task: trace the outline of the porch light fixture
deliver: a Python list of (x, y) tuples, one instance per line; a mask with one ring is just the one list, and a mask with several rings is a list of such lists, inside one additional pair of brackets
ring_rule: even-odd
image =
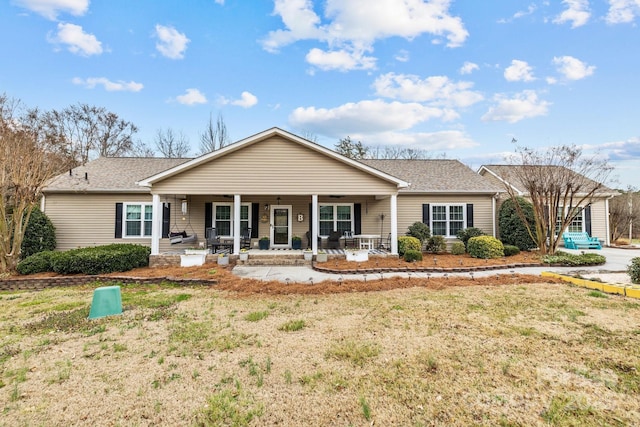
[(269, 204), (267, 203), (265, 203), (264, 208), (265, 211), (268, 211), (269, 209)]

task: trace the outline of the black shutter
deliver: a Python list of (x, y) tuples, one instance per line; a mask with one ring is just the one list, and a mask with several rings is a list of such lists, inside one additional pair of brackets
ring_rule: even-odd
[(123, 203), (116, 203), (115, 210), (115, 238), (122, 238), (122, 228), (123, 222), (122, 224), (123, 212)]
[(354, 206), (354, 234), (362, 234), (362, 216), (361, 211), (362, 211), (360, 203), (355, 203)]
[(251, 208), (252, 206), (252, 211), (251, 232), (251, 238), (258, 238), (259, 218), (260, 213), (259, 211), (259, 207), (260, 207), (259, 203), (252, 203)]
[(430, 205), (428, 204), (423, 204), (422, 207), (422, 222), (426, 225), (430, 227)]
[(473, 214), (473, 204), (468, 204), (466, 205), (467, 225), (466, 223), (467, 228), (472, 227), (474, 227)]
[[(311, 202), (309, 205), (309, 236), (313, 235), (312, 234), (312, 227), (314, 218), (313, 213), (313, 205)], [(309, 242), (309, 246), (311, 246), (311, 242)]]
[(585, 230), (589, 236), (592, 236), (591, 214), (591, 205), (587, 205), (584, 209), (584, 215)]
[(163, 214), (162, 219), (162, 238), (167, 238), (169, 237), (170, 227), (170, 203), (163, 203), (163, 207), (162, 210)]
[(205, 203), (205, 222), (204, 227), (205, 225), (205, 230), (204, 234), (206, 237), (206, 229), (210, 227), (212, 227), (213, 217), (212, 207), (212, 203)]

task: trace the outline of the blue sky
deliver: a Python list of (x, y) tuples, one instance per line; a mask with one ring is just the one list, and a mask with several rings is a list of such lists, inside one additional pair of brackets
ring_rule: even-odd
[(371, 146), (393, 146), (417, 148), (460, 160), (474, 169), (485, 163), (504, 163), (504, 156), (514, 152), (513, 139), (530, 148), (572, 143), (584, 147), (585, 152), (606, 156), (616, 168), (614, 187), (639, 186), (640, 128), (638, 113), (640, 101), (640, 0), (485, 1), (409, 0), (244, 0), (133, 1), (45, 0), (5, 0), (0, 2), (0, 90), (30, 107), (59, 110), (77, 102), (104, 107), (140, 127), (135, 137), (151, 145), (157, 130), (170, 128), (188, 136), (194, 156), (210, 116), (221, 114), (233, 141), (275, 126), (303, 135), (313, 135), (318, 142), (332, 149), (338, 140), (347, 136)]

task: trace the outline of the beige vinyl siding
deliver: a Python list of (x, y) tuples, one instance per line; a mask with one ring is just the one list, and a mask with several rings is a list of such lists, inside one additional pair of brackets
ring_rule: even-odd
[(115, 239), (115, 205), (119, 202), (130, 202), (151, 203), (152, 199), (150, 195), (138, 194), (69, 194), (51, 193), (45, 197), (45, 212), (56, 228), (57, 250), (66, 250), (80, 247), (95, 246), (116, 243), (132, 243), (150, 245), (151, 238), (135, 238)]
[(369, 195), (393, 194), (398, 190), (396, 185), (346, 164), (281, 137), (272, 137), (203, 164), (154, 184), (152, 190), (155, 194), (225, 194), (284, 195), (307, 194), (330, 195), (334, 194)]
[(408, 227), (417, 221), (422, 222), (422, 204), (473, 204), (474, 208), (473, 221), (474, 227), (482, 229), (485, 233), (491, 235), (493, 234), (492, 207), (492, 196), (462, 195), (402, 195), (398, 197), (398, 235), (404, 235), (408, 231)]
[(608, 220), (606, 214), (606, 201), (603, 199), (598, 199), (591, 204), (591, 226), (592, 228), (591, 233), (593, 237), (597, 237), (608, 244), (607, 233), (607, 222)]

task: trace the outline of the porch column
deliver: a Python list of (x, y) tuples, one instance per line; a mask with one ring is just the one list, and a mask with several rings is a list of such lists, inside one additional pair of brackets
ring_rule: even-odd
[(162, 205), (160, 201), (160, 196), (157, 194), (152, 194), (152, 225), (151, 248), (151, 255), (158, 255), (160, 250), (160, 241), (162, 230), (162, 222), (163, 218), (162, 211), (163, 213)]
[(233, 237), (234, 235), (233, 244), (233, 254), (238, 255), (240, 250), (241, 228), (241, 197), (238, 193), (234, 196), (234, 200), (233, 225)]
[[(397, 195), (393, 194), (390, 198), (390, 213), (391, 217), (390, 221), (391, 233), (391, 253), (395, 255), (398, 254), (398, 249), (397, 245), (398, 233), (397, 218), (398, 220), (397, 209)], [(380, 237), (383, 238), (383, 236)]]
[(311, 228), (311, 246), (313, 255), (317, 255), (318, 251), (318, 243), (317, 239), (318, 233), (318, 195), (312, 195), (312, 217), (309, 219), (312, 221)]

